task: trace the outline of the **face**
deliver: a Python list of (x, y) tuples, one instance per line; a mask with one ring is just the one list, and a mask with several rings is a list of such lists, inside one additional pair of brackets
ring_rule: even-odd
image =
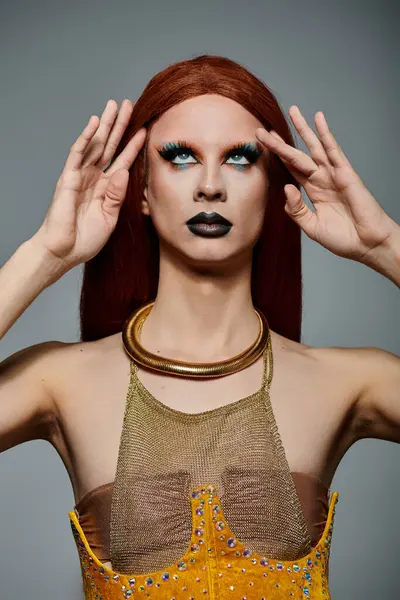
[[(260, 145), (255, 136), (255, 130), (263, 125), (250, 113), (238, 103), (222, 96), (206, 94), (185, 101), (166, 111), (151, 128), (146, 141), (146, 148), (148, 164), (148, 177), (142, 203), (142, 212), (151, 216), (160, 241), (160, 252), (173, 252), (185, 260), (201, 266), (223, 265), (239, 256), (251, 259), (252, 249), (258, 238), (261, 230), (266, 206), (268, 185), (267, 170), (267, 150)], [(186, 223), (201, 212), (216, 213), (229, 221), (232, 225), (190, 225)]]

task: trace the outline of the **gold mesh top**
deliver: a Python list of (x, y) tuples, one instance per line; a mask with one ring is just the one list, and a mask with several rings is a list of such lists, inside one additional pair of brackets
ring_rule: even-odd
[[(73, 508), (87, 541), (99, 560), (103, 562), (110, 562), (110, 523), (113, 480), (95, 488), (86, 493)], [(301, 503), (303, 513), (306, 519), (313, 547), (318, 543), (323, 533), (327, 520), (329, 508), (329, 498), (330, 488), (321, 481), (317, 476), (307, 473), (291, 471)]]
[(122, 573), (147, 573), (159, 570), (175, 562), (186, 552), (192, 533), (192, 513), (191, 498), (194, 487), (210, 485), (215, 486), (227, 522), (237, 538), (262, 556), (284, 560), (294, 560), (309, 553), (312, 547), (310, 534), (293, 477), (290, 471), (273, 412), (269, 393), (273, 370), (273, 360), (270, 336), (263, 357), (264, 368), (261, 386), (257, 392), (226, 405), (200, 413), (185, 413), (162, 404), (145, 388), (137, 376), (137, 365), (131, 360), (131, 372), (119, 449), (116, 474), (112, 490), (110, 525), (110, 556), (113, 570)]

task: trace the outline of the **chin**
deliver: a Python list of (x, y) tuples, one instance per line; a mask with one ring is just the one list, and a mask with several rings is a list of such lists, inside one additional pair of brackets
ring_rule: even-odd
[(228, 235), (220, 238), (203, 238), (199, 237), (179, 247), (175, 244), (173, 249), (173, 253), (179, 256), (180, 260), (195, 270), (201, 269), (205, 271), (222, 270), (231, 270), (228, 268), (235, 268), (244, 262), (252, 261), (252, 246), (240, 247), (227, 239)]

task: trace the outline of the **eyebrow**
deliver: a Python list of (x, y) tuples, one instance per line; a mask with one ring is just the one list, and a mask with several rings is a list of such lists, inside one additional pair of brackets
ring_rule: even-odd
[[(239, 141), (228, 145), (225, 149), (225, 153), (229, 153), (231, 151), (241, 149), (247, 146), (252, 148), (257, 151), (261, 153), (266, 149), (256, 140), (245, 140), (243, 141)], [(175, 145), (192, 150), (197, 150), (198, 145), (187, 140), (179, 139), (178, 140), (174, 140), (162, 142), (156, 146), (158, 150), (160, 150), (169, 145)]]

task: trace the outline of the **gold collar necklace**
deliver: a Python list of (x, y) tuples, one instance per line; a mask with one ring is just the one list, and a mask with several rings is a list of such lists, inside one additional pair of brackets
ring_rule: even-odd
[(159, 356), (148, 351), (140, 344), (139, 337), (140, 331), (146, 318), (151, 311), (154, 301), (144, 305), (137, 310), (125, 321), (122, 332), (122, 337), (125, 349), (128, 354), (135, 362), (149, 369), (165, 373), (184, 377), (201, 378), (218, 377), (226, 375), (242, 370), (257, 360), (262, 354), (268, 343), (269, 333), (269, 328), (267, 320), (261, 311), (254, 309), (259, 319), (260, 325), (260, 331), (255, 341), (245, 350), (229, 359), (212, 363), (193, 363), (176, 360)]

